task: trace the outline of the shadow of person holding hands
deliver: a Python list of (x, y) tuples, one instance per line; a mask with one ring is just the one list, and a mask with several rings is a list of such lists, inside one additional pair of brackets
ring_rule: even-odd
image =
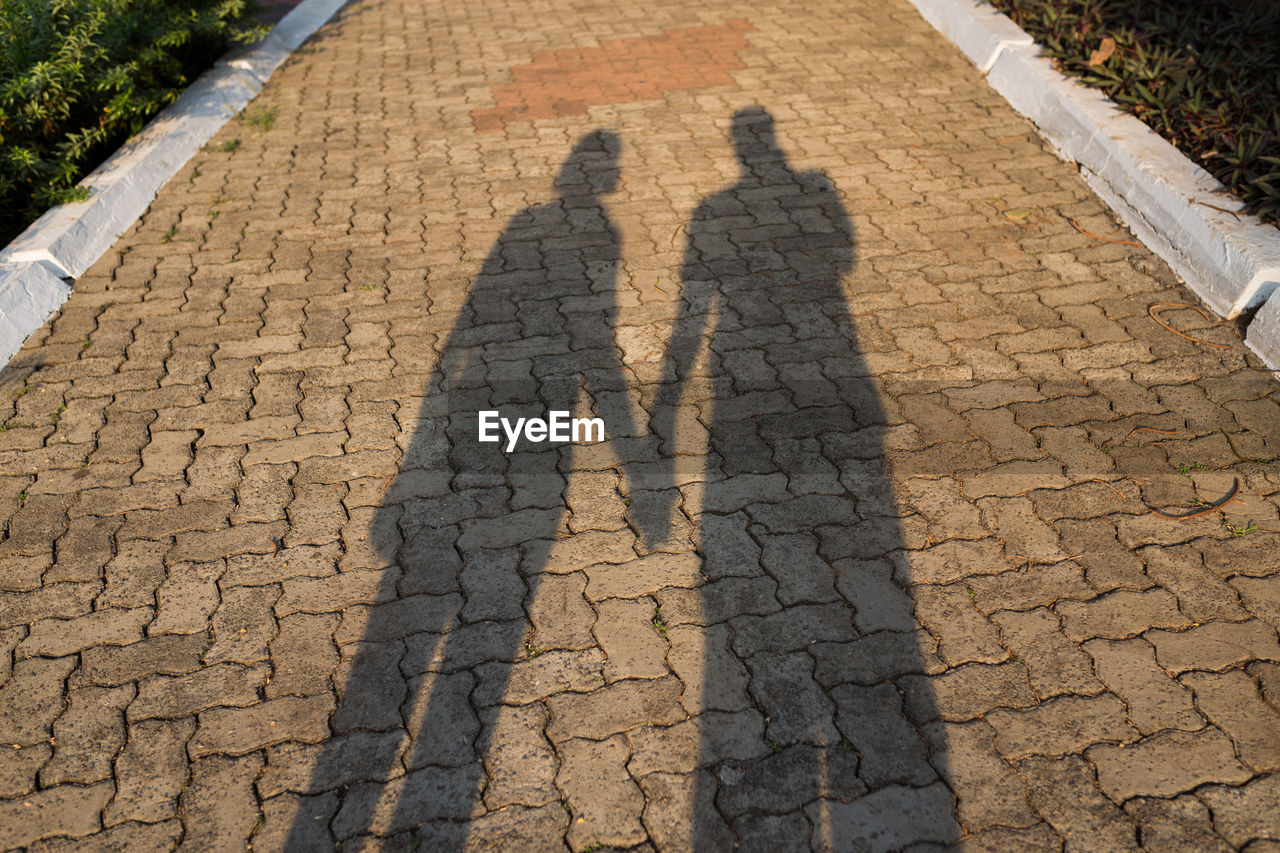
[[(833, 183), (821, 172), (796, 172), (777, 143), (772, 115), (757, 106), (734, 114), (731, 132), (742, 175), (735, 184), (701, 201), (688, 226), (678, 315), (669, 342), (651, 427), (661, 440), (670, 501), (678, 500), (695, 527), (706, 580), (697, 591), (700, 614), (670, 628), (673, 660), (698, 660), (683, 671), (686, 707), (699, 721), (699, 760), (684, 796), (691, 798), (693, 821), (664, 846), (695, 850), (890, 849), (957, 838), (951, 791), (939, 779), (945, 772), (942, 738), (926, 739), (913, 720), (930, 720), (928, 691), (917, 684), (905, 701), (900, 678), (937, 670), (932, 640), (915, 621), (901, 572), (895, 577), (893, 555), (904, 539), (884, 460), (885, 411), (859, 346), (842, 280), (856, 264), (853, 227)], [(675, 482), (674, 471), (684, 453), (706, 458), (702, 483)], [(679, 595), (658, 593), (664, 609), (688, 614)], [(680, 644), (700, 646), (699, 653), (677, 654)]]
[[(628, 385), (613, 336), (620, 238), (600, 199), (618, 187), (620, 139), (602, 130), (580, 139), (557, 175), (554, 200), (524, 208), (509, 221), (473, 282), (440, 354), (401, 466), (373, 523), (385, 577), (357, 641), (346, 643), (336, 682), (341, 701), (305, 792), (317, 796), (293, 819), (287, 849), (303, 851), (340, 843), (351, 845), (406, 833), (440, 851), (490, 845), (519, 847), (529, 839), (559, 839), (568, 820), (554, 788), (555, 760), (543, 735), (545, 709), (536, 703), (518, 710), (502, 707), (513, 665), (524, 656), (528, 625), (524, 604), (533, 601), (553, 543), (565, 534), (567, 485), (574, 468), (575, 444), (519, 440), (511, 452), (502, 429), (496, 443), (478, 441), (479, 412), (497, 411), (510, 422), (562, 410), (587, 417), (607, 406), (611, 437), (634, 434), (628, 406), (607, 403), (624, 397)], [(485, 813), (501, 814), (497, 835), (486, 835)], [(519, 758), (511, 767), (502, 764), (503, 755)], [(494, 731), (506, 732), (500, 749)]]

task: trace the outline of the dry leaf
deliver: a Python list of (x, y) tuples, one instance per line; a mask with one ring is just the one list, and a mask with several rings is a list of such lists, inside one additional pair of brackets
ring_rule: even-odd
[(1103, 64), (1115, 53), (1117, 45), (1113, 38), (1109, 37), (1103, 39), (1098, 49), (1093, 51), (1090, 56), (1088, 64), (1091, 67)]

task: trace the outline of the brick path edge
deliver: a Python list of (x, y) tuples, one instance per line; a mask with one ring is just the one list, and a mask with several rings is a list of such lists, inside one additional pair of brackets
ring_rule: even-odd
[(264, 40), (248, 48), (232, 51), (190, 85), (177, 101), (157, 115), (149, 124), (78, 184), (91, 192), (86, 200), (52, 207), (0, 252), (0, 366), (8, 362), (30, 334), (36, 330), (63, 304), (72, 291), (71, 282), (85, 273), (147, 209), (163, 185), (260, 92), (274, 71), (345, 4), (346, 0), (303, 0), (271, 30)]
[(1148, 248), (1164, 259), (1211, 309), (1230, 320), (1245, 317), (1247, 345), (1272, 368), (1280, 368), (1280, 295), (1272, 299), (1280, 285), (1280, 231), (1243, 212), (1243, 204), (1231, 197), (1220, 183), (1138, 119), (1122, 111), (1100, 91), (1083, 86), (1054, 69), (1028, 34), (1006, 16), (975, 0), (909, 0), (927, 21), (957, 46), (986, 75), (988, 83), (1019, 113), (1031, 120), (1061, 159), (1077, 164), (1087, 183)]

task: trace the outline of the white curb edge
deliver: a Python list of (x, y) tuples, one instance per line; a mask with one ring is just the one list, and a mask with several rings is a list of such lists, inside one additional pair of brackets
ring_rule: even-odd
[(1268, 299), (1250, 322), (1245, 343), (1272, 370), (1280, 369), (1280, 297)]
[(199, 77), (174, 103), (162, 111), (146, 127), (79, 183), (91, 191), (87, 199), (49, 209), (0, 252), (0, 367), (8, 363), (24, 342), (71, 295), (70, 281), (84, 274), (146, 210), (164, 184), (179, 171), (222, 126), (244, 108), (286, 58), (345, 4), (346, 0), (304, 0), (275, 25), (265, 39), (248, 48), (232, 52)]
[(924, 18), (962, 50), (986, 76), (988, 83), (1020, 113), (1031, 120), (1062, 159), (1078, 164), (1087, 182), (1144, 244), (1162, 258), (1215, 312), (1230, 319), (1263, 305), (1248, 327), (1246, 342), (1270, 367), (1280, 367), (1280, 296), (1266, 303), (1280, 286), (1280, 230), (1242, 212), (1243, 204), (1228, 194), (1220, 183), (1138, 119), (1122, 111), (1100, 91), (1079, 84), (1054, 69), (1028, 34), (994, 8), (969, 0), (910, 0)]
[(28, 335), (42, 324), (69, 296), (72, 288), (45, 265), (38, 263), (0, 264), (0, 356), (6, 361), (19, 350)]

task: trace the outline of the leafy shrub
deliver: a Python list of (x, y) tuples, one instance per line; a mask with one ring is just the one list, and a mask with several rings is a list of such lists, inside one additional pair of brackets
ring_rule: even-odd
[(1280, 223), (1280, 3), (1275, 0), (988, 0), (1034, 37), (1062, 70), (1101, 90), (1210, 172), (1244, 201), (1248, 210), (1273, 223)]
[(253, 0), (0, 0), (0, 247), (46, 208), (84, 195), (74, 184), (124, 139), (138, 130), (235, 41), (254, 41), (266, 31), (250, 17), (257, 10)]

